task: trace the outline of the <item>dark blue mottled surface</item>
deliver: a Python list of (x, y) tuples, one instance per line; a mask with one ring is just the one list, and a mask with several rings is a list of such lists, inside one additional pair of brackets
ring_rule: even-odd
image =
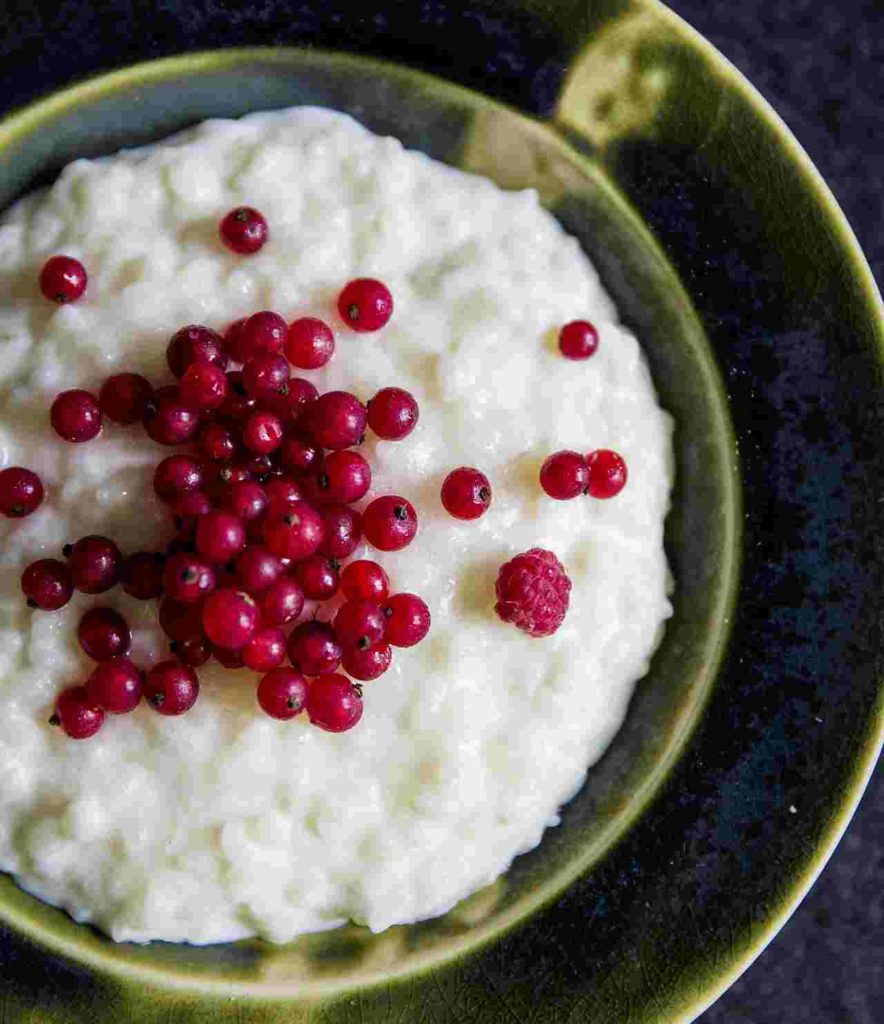
[[(691, 866), (674, 872), (662, 901), (674, 918), (694, 903), (712, 918), (733, 919), (729, 884), (764, 890), (765, 875), (787, 872), (791, 851), (775, 837), (811, 818), (815, 794), (800, 783), (849, 731), (871, 688), (865, 647), (874, 627), (848, 629), (866, 621), (873, 590), (867, 524), (873, 512), (864, 474), (881, 447), (871, 418), (879, 409), (851, 409), (851, 395), (868, 394), (869, 361), (850, 347), (850, 325), (832, 321), (839, 281), (792, 282), (787, 269), (765, 262), (764, 218), (736, 217), (713, 167), (685, 175), (692, 153), (637, 145), (619, 154), (619, 173), (682, 272), (723, 365), (735, 410), (748, 495), (749, 556), (744, 591), (754, 599), (741, 617), (723, 692), (740, 698), (715, 702), (691, 757), (681, 766), (670, 797), (631, 835), (614, 861), (570, 892), (555, 908), (487, 955), (475, 980), (501, 997), (530, 990), (533, 1000), (548, 1001), (604, 984), (614, 958), (640, 958), (654, 936), (622, 928), (617, 948), (606, 946), (603, 924), (611, 914), (627, 923), (661, 862)], [(94, 5), (64, 1), (51, 5), (10, 5), (0, 34), (6, 107), (91, 71), (198, 45), (307, 41), (405, 59), (535, 111), (548, 110), (567, 55), (541, 21), (503, 19), (491, 3), (424, 2), (398, 6), (393, 20), (379, 11), (390, 4), (364, 2), (354, 18), (345, 0), (317, 4), (214, 2)], [(881, 277), (884, 272), (881, 112), (884, 3), (851, 0), (840, 3), (674, 0), (674, 6), (731, 57), (784, 115), (837, 193)], [(877, 1024), (884, 993), (881, 884), (884, 787), (877, 783), (823, 879), (776, 943), (708, 1015), (709, 1022)], [(450, 39), (470, 38), (468, 58), (438, 44), (443, 24)], [(696, 941), (692, 935), (675, 935), (673, 948)], [(711, 210), (719, 218), (714, 236), (706, 229)], [(805, 801), (791, 801), (793, 785)]]

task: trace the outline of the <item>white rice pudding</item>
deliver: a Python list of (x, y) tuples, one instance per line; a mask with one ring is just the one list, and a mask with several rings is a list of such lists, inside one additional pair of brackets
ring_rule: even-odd
[[(161, 145), (68, 166), (51, 188), (17, 203), (0, 221), (0, 462), (33, 468), (47, 484), (48, 499), (29, 519), (0, 522), (3, 574), (0, 583), (0, 868), (14, 873), (22, 886), (121, 940), (162, 939), (206, 943), (257, 935), (277, 942), (350, 919), (377, 930), (435, 915), (502, 874), (516, 855), (535, 846), (617, 732), (670, 612), (663, 532), (671, 481), (671, 422), (658, 405), (640, 345), (623, 328), (584, 253), (529, 192), (510, 193), (374, 135), (339, 113), (303, 108), (204, 124)], [(96, 390), (109, 373), (129, 369), (166, 383), (165, 341), (182, 324), (199, 321), (219, 329), (233, 319), (264, 308), (326, 317), (336, 330), (338, 350), (328, 366), (309, 375), (321, 389), (348, 388), (365, 400), (384, 385), (408, 388), (421, 404), (420, 426), (402, 443), (365, 441), (375, 477), (370, 495), (402, 493), (419, 509), (420, 531), (408, 549), (384, 556), (362, 546), (353, 557), (378, 557), (395, 589), (420, 593), (433, 611), (432, 632), (420, 646), (395, 652), (390, 672), (365, 686), (365, 715), (354, 731), (332, 736), (301, 717), (283, 724), (258, 712), (253, 673), (205, 667), (197, 706), (181, 718), (162, 718), (143, 704), (131, 715), (109, 718), (94, 739), (75, 742), (47, 723), (56, 695), (91, 671), (75, 635), (85, 609), (110, 604), (134, 627), (134, 658), (145, 667), (168, 655), (153, 604), (130, 600), (119, 588), (97, 598), (79, 594), (57, 614), (28, 610), (19, 590), (20, 569), (88, 532), (111, 535), (125, 551), (160, 548), (169, 538), (168, 517), (152, 492), (152, 468), (166, 453), (138, 428), (106, 424), (100, 439), (76, 446), (59, 440), (48, 426), (48, 408), (56, 392), (77, 386)], [(495, 575), (502, 562), (533, 546), (549, 547), (564, 562), (573, 584), (570, 612), (554, 637), (534, 640), (498, 620), (493, 611)], [(628, 461), (629, 484), (615, 500), (552, 501), (538, 487), (538, 466), (552, 450), (613, 447)], [(336, 318), (333, 301), (345, 280), (366, 275), (383, 278), (396, 297), (394, 319), (378, 334), (354, 335)], [(494, 484), (493, 507), (480, 521), (459, 523), (440, 508), (440, 481), (459, 464), (479, 466)], [(80, 258), (89, 271), (89, 290), (78, 303), (58, 308), (39, 297), (35, 281), (45, 258), (60, 251)], [(257, 206), (270, 222), (271, 240), (257, 256), (239, 257), (221, 248), (215, 225), (239, 203)], [(585, 363), (568, 362), (555, 350), (556, 329), (573, 318), (589, 318), (600, 327), (599, 351)]]

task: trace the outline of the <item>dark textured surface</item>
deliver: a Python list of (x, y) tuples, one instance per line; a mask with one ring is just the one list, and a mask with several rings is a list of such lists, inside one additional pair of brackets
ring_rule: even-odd
[[(783, 114), (832, 186), (858, 232), (880, 279), (884, 265), (882, 236), (881, 154), (877, 137), (882, 88), (880, 65), (884, 6), (880, 3), (704, 3), (694, 0), (673, 5), (732, 58)], [(824, 877), (790, 925), (746, 977), (707, 1016), (708, 1021), (745, 1021), (759, 1024), (816, 1021), (837, 1024), (870, 1024), (881, 1016), (873, 1007), (881, 997), (881, 905), (882, 786), (879, 780)], [(234, 33), (238, 42), (273, 42), (305, 37), (327, 45), (358, 45), (390, 53), (390, 26), (383, 19), (335, 20), (334, 5), (320, 28), (305, 5), (290, 4), (283, 19), (280, 4), (250, 5), (219, 4), (160, 5), (147, 26), (137, 15), (114, 17), (108, 4), (100, 15), (86, 4), (65, 4), (46, 20), (29, 8), (8, 8), (4, 38), (7, 105), (91, 70), (181, 47), (169, 43), (183, 34), (206, 45)], [(467, 83), (543, 111), (554, 91), (559, 57), (554, 51), (527, 78), (521, 74), (529, 59), (520, 49), (520, 40), (531, 37), (538, 52), (544, 52), (544, 32), (527, 23), (514, 31), (487, 6), (485, 15), (461, 15), (474, 25), (479, 18), (488, 49), (460, 74)], [(541, 954), (527, 929), (495, 966), (493, 953), (478, 981), (497, 985), (502, 1003), (532, 973), (534, 996), (554, 1000), (561, 991), (566, 970), (537, 977), (533, 957), (541, 957), (544, 971), (553, 967), (555, 949)], [(798, 363), (806, 348), (821, 381), (826, 381), (825, 353), (813, 349), (813, 335), (792, 334), (777, 352), (765, 357), (761, 338), (738, 338), (748, 350), (756, 340), (761, 351), (752, 353), (754, 378), (728, 380), (734, 393), (751, 401), (751, 388), (768, 374), (773, 384), (785, 362)], [(430, 1), (414, 6), (413, 24), (396, 24), (395, 36), (411, 40), (401, 56), (445, 74), (447, 69), (434, 44), (434, 20), (462, 5)], [(560, 941), (579, 942), (582, 931), (609, 913), (603, 895), (587, 911), (586, 888), (560, 905)], [(652, 861), (641, 841), (670, 854), (665, 834), (643, 832), (628, 846), (637, 859), (628, 863), (612, 903), (629, 908), (629, 889), (643, 878), (639, 857)], [(844, 437), (827, 444), (828, 423), (810, 420), (807, 429), (834, 473), (850, 471), (846, 456), (856, 457)], [(773, 558), (768, 572), (759, 567), (758, 582), (770, 588), (771, 603), (786, 609), (795, 597)], [(688, 858), (703, 855), (701, 840), (726, 842), (741, 822), (721, 818), (705, 834), (698, 828)], [(747, 778), (767, 759), (783, 768), (783, 785), (788, 784), (788, 734), (781, 750), (770, 746), (746, 765)], [(789, 666), (786, 697), (796, 698), (805, 676), (828, 667), (821, 661)], [(761, 622), (754, 643), (760, 647), (773, 642), (790, 621), (782, 612), (766, 633)], [(760, 713), (777, 722), (770, 691), (756, 681)], [(807, 524), (789, 518), (790, 508), (783, 501), (775, 508), (779, 519), (797, 533)], [(697, 196), (684, 195), (680, 218), (690, 225)], [(730, 778), (732, 806), (739, 806), (742, 779), (735, 771)], [(752, 721), (724, 722), (729, 744), (736, 749), (730, 729), (749, 731)], [(823, 497), (837, 499), (837, 479), (822, 479)], [(717, 783), (701, 762), (692, 766), (709, 787)], [(746, 834), (747, 871), (752, 869), (752, 841), (764, 837)], [(818, 659), (840, 656), (837, 648), (819, 646)], [(742, 268), (731, 266), (717, 283), (722, 288)], [(670, 209), (660, 212), (659, 230), (665, 231)], [(832, 548), (849, 561), (850, 547)], [(614, 880), (600, 874), (599, 890)], [(503, 64), (494, 56), (503, 49), (508, 54)], [(632, 155), (640, 169), (641, 149)], [(759, 429), (758, 442), (770, 441)], [(632, 947), (640, 953), (643, 936)], [(712, 271), (705, 282), (717, 284)]]
[[(858, 0), (840, 4), (795, 0), (785, 3), (750, 2), (738, 5), (702, 0), (673, 0), (671, 6), (723, 52), (771, 102), (812, 157), (851, 222), (879, 283), (884, 279), (884, 191), (880, 185), (884, 164), (884, 148), (880, 135), (880, 113), (884, 98), (884, 3)], [(884, 783), (878, 771), (846, 835), (819, 881), (773, 944), (750, 969), (702, 1018), (704, 1024), (747, 1022), (754, 1024), (878, 1024), (884, 987)]]

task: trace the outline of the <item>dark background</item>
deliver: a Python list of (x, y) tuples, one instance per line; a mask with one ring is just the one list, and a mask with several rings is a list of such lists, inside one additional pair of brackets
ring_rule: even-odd
[[(792, 129), (828, 182), (858, 235), (879, 283), (884, 276), (884, 0), (740, 0), (671, 0), (670, 5), (708, 38), (760, 89)], [(376, 7), (402, 11), (395, 27), (390, 16), (372, 15), (369, 0), (326, 0), (323, 4), (270, 0), (154, 0), (140, 4), (125, 0), (0, 0), (0, 63), (3, 79), (0, 112), (85, 74), (178, 50), (235, 43), (312, 42), (385, 51), (385, 37), (411, 40), (403, 57), (445, 74), (451, 59), (434, 48), (433, 18), (471, 6), (454, 0), (429, 0), (401, 5), (380, 4)], [(880, 1024), (884, 989), (884, 783), (879, 773), (841, 844), (817, 885), (773, 944), (739, 982), (702, 1017), (703, 1024)], [(508, 25), (492, 16), (482, 17), (488, 55), (459, 77), (477, 88), (492, 87), (510, 101), (544, 112), (556, 91), (559, 77), (555, 59), (548, 60), (530, 82), (522, 66), (498, 66), (495, 55), (508, 40)]]

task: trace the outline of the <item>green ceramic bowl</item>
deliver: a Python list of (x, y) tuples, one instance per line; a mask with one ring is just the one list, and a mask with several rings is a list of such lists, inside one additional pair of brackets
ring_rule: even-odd
[[(753, 440), (736, 367), (752, 374), (755, 355), (728, 336), (743, 298), (705, 292), (699, 270), (712, 259), (726, 263), (734, 289), (755, 289), (759, 324), (779, 339), (806, 329), (826, 347), (833, 308), (852, 329), (852, 375), (858, 379), (881, 363), (881, 308), (861, 256), (836, 206), (782, 125), (724, 61), (665, 9), (650, 3), (522, 5), (571, 42), (570, 64), (552, 119), (533, 119), (478, 94), (406, 68), (354, 56), (291, 48), (208, 52), (139, 65), (62, 91), (0, 122), (0, 207), (77, 157), (149, 142), (199, 120), (305, 103), (334, 107), (443, 161), (486, 175), (508, 188), (533, 187), (594, 260), (624, 319), (644, 343), (662, 402), (676, 419), (677, 483), (665, 538), (677, 585), (674, 615), (648, 677), (640, 683), (624, 729), (554, 830), (495, 884), (436, 920), (377, 935), (352, 926), (280, 947), (254, 941), (211, 947), (117, 945), (0, 879), (0, 917), (7, 925), (4, 1021), (28, 1020), (38, 1000), (40, 1020), (153, 1021), (366, 1021), (499, 1019), (503, 1006), (516, 1018), (659, 1021), (689, 1018), (739, 970), (803, 892), (853, 807), (881, 737), (879, 680), (870, 675), (840, 751), (825, 766), (831, 784), (785, 858), (744, 879), (728, 894), (732, 858), (764, 856), (758, 837), (788, 849), (784, 834), (742, 836), (743, 821), (768, 813), (761, 805), (748, 815), (732, 780), (743, 764), (749, 791), (791, 800), (820, 781), (810, 769), (789, 780), (771, 780), (752, 752), (764, 750), (778, 724), (761, 716), (738, 750), (734, 743), (779, 661), (799, 646), (782, 638), (759, 648), (738, 631), (726, 672), (709, 702), (733, 621), (755, 622), (764, 603), (737, 582), (742, 555), (759, 568), (743, 539), (738, 438)], [(792, 485), (796, 504), (815, 509), (818, 497), (779, 476), (771, 483), (744, 452), (743, 471), (752, 508)], [(703, 167), (714, 169), (719, 185), (698, 209), (670, 204), (684, 166), (706, 153), (684, 180), (704, 183)], [(813, 279), (835, 289), (812, 327), (790, 320), (791, 306)], [(782, 282), (781, 323), (769, 325), (763, 270)], [(723, 227), (745, 213), (755, 232), (746, 239), (708, 228), (720, 213)], [(730, 840), (716, 832), (703, 850), (711, 807), (730, 818)], [(734, 658), (747, 660), (748, 693), (734, 687)], [(780, 383), (799, 406), (808, 381)], [(786, 183), (793, 192), (789, 211), (770, 200)], [(779, 396), (760, 396), (758, 413)], [(855, 522), (860, 541), (872, 522)], [(690, 223), (694, 232), (686, 242), (678, 231)], [(714, 206), (727, 196), (726, 216)]]

